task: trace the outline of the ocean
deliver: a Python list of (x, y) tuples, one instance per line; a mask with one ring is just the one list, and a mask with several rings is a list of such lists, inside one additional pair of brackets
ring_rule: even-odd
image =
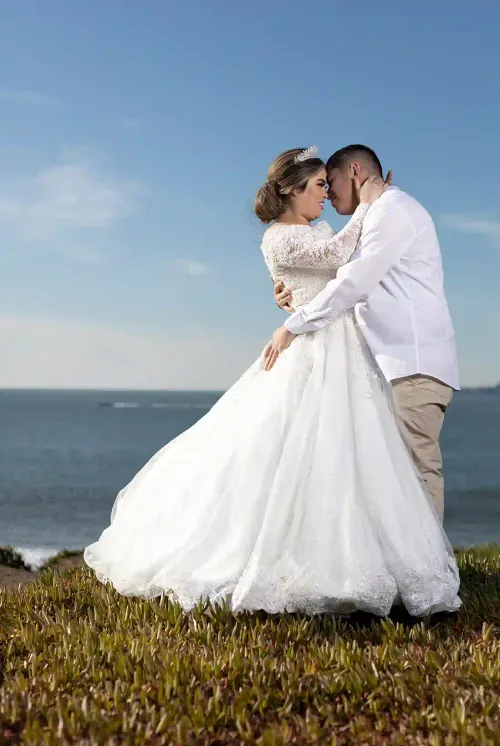
[[(63, 548), (80, 549), (96, 540), (108, 524), (112, 505), (117, 493), (158, 449), (191, 426), (210, 409), (222, 392), (135, 391), (0, 390), (0, 546), (13, 545), (33, 567)], [(454, 546), (462, 547), (500, 541), (500, 392), (465, 390), (456, 394), (446, 417), (442, 438), (446, 486), (446, 509), (445, 528)]]

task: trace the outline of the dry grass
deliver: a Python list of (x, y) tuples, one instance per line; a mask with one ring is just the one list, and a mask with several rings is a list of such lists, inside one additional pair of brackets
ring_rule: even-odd
[(232, 614), (226, 609), (199, 609), (188, 615), (167, 600), (149, 601), (124, 598), (98, 582), (86, 567), (62, 573), (47, 568), (38, 582), (0, 592), (0, 743), (45, 744), (197, 744), (276, 744), (399, 744), (409, 746), (420, 744), (500, 744), (500, 546), (459, 552), (464, 606), (458, 618), (415, 621), (401, 615), (384, 621), (362, 616), (343, 622), (326, 616), (308, 618), (298, 615)]

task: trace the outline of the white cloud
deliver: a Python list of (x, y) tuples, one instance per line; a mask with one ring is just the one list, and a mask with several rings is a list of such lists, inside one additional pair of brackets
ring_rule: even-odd
[(114, 179), (104, 174), (79, 152), (76, 158), (67, 158), (33, 176), (0, 182), (0, 235), (4, 243), (19, 242), (34, 246), (54, 248), (81, 259), (95, 261), (102, 253), (94, 248), (104, 234), (133, 210), (138, 185)]
[(209, 270), (208, 265), (201, 262), (191, 260), (181, 259), (180, 258), (175, 261), (175, 265), (182, 273), (194, 276), (199, 276), (208, 274)]
[(17, 104), (32, 106), (42, 108), (53, 108), (60, 105), (60, 101), (57, 97), (36, 91), (24, 90), (0, 90), (0, 101)]
[(201, 332), (196, 336), (180, 333), (145, 333), (141, 331), (130, 331), (106, 325), (56, 319), (43, 319), (32, 317), (0, 316), (0, 387), (96, 388), (153, 389), (224, 389), (230, 386), (259, 355), (264, 345), (230, 339), (220, 335)]
[(463, 233), (483, 236), (491, 240), (495, 245), (500, 247), (500, 221), (481, 219), (476, 219), (456, 214), (444, 215), (441, 221), (442, 225), (446, 228)]

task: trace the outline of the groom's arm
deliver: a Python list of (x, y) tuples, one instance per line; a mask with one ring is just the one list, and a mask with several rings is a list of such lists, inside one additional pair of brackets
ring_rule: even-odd
[(328, 283), (325, 288), (308, 303), (293, 313), (285, 322), (284, 326), (294, 334), (319, 330), (339, 314), (352, 307), (369, 296), (390, 270), (400, 259), (416, 238), (416, 231), (412, 221), (405, 208), (398, 202), (381, 200), (374, 204), (365, 219), (361, 240), (357, 257), (339, 269), (336, 278)]

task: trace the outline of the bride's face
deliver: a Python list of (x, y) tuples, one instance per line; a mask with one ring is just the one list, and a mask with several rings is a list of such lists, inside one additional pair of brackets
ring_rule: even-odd
[(302, 192), (295, 193), (292, 198), (294, 205), (294, 210), (298, 212), (308, 220), (315, 220), (321, 215), (326, 197), (327, 188), (326, 169), (321, 168), (315, 176), (308, 180), (306, 187)]

